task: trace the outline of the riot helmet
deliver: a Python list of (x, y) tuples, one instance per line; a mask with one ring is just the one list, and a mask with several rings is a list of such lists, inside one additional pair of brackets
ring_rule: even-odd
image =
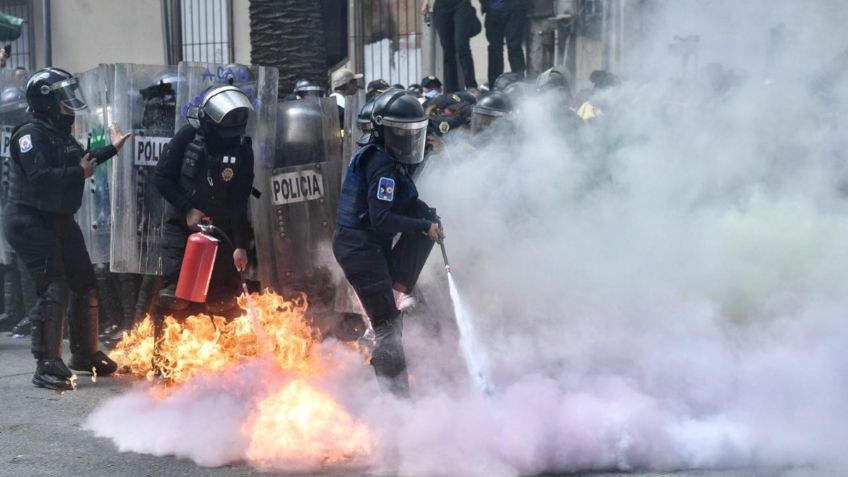
[(234, 138), (243, 135), (246, 129), (249, 113), (254, 109), (247, 95), (240, 88), (230, 85), (212, 87), (204, 95), (199, 106), (190, 108), (187, 118), (191, 125), (207, 133), (213, 133), (223, 138)]
[(502, 91), (506, 89), (511, 84), (519, 82), (523, 80), (523, 76), (517, 73), (513, 72), (506, 72), (497, 77), (493, 83), (491, 87), (492, 90)]
[(537, 79), (536, 85), (539, 92), (544, 92), (553, 91), (562, 94), (570, 99), (571, 93), (570, 86), (565, 72), (555, 67), (544, 71)]
[(25, 120), (27, 104), (24, 90), (16, 86), (9, 86), (2, 90), (0, 94), (0, 116), (4, 125), (15, 125)]
[(365, 105), (361, 108), (356, 120), (357, 126), (359, 130), (362, 134), (359, 140), (357, 140), (357, 144), (363, 145), (368, 143), (370, 141), (373, 130), (373, 125), (371, 121), (373, 108), (376, 101), (372, 100), (365, 103)]
[(77, 78), (67, 71), (57, 68), (45, 68), (35, 72), (29, 79), (26, 86), (26, 97), (30, 110), (34, 113), (47, 113), (51, 115), (57, 115), (64, 111), (74, 114), (87, 108), (82, 92), (79, 87)]
[(324, 90), (317, 81), (306, 79), (298, 80), (293, 91), (298, 99), (313, 98), (320, 98), (324, 97)]
[(414, 96), (405, 91), (392, 89), (383, 93), (375, 99), (371, 116), (372, 118), (373, 135), (377, 142), (382, 144), (397, 162), (405, 164), (417, 164), (423, 161), (428, 120), (421, 105)]
[(480, 99), (474, 107), (472, 117), (472, 130), (476, 133), (487, 128), (494, 122), (503, 117), (508, 115), (512, 110), (512, 103), (508, 95), (501, 91), (492, 91)]

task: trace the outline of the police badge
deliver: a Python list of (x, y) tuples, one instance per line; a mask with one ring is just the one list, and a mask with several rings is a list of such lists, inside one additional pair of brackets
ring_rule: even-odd
[(446, 121), (442, 121), (439, 125), (439, 129), (442, 134), (445, 134), (449, 132), (451, 127), (449, 123)]
[(226, 182), (227, 182), (231, 181), (234, 175), (234, 172), (232, 168), (226, 167), (228, 168), (223, 169), (222, 174), (222, 179)]

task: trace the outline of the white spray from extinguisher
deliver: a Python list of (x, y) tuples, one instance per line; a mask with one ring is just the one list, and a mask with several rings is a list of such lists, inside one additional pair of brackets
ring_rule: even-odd
[[(475, 333), (470, 314), (461, 297), (453, 277), (446, 253), (444, 239), (437, 240), (440, 246), (448, 279), (450, 296), (455, 318), (459, 332), (460, 347), (471, 379), (477, 389), (485, 395), (491, 394), (493, 390), (491, 382), (487, 356), (475, 337)], [(437, 223), (441, 229), (441, 222), (438, 218)]]

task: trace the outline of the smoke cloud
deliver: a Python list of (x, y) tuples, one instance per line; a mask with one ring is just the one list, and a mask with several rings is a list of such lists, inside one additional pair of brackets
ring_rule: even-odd
[[(638, 40), (624, 56), (623, 84), (596, 97), (606, 114), (592, 125), (569, 132), (567, 114), (552, 97), (532, 97), (521, 103), (511, 132), (473, 148), (455, 141), (444, 155), (433, 158), (418, 183), (421, 195), (443, 218), (453, 273), (493, 372), (493, 395), (475, 394), (458, 351), (456, 331), (448, 311), (407, 317), (404, 337), (417, 400), (402, 403), (380, 393), (359, 356), (341, 353), (341, 368), (320, 383), (374, 432), (375, 453), (368, 469), (411, 475), (517, 476), (560, 471), (605, 469), (642, 470), (792, 466), (846, 467), (843, 446), (848, 439), (848, 326), (848, 218), (846, 148), (848, 10), (841, 1), (682, 0), (651, 2)], [(109, 402), (88, 420), (95, 434), (111, 437), (122, 450), (184, 456), (209, 466), (243, 460), (247, 444), (239, 432), (256, 400), (273, 385), (249, 364), (226, 379), (201, 380), (159, 402), (138, 389)], [(420, 286), (436, 309), (450, 299), (438, 252), (432, 255)], [(698, 74), (668, 50), (674, 36), (699, 35)], [(173, 429), (163, 437), (156, 427)]]

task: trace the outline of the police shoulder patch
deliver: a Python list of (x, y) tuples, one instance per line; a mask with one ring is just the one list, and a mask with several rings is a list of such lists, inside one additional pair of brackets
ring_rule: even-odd
[(19, 138), (19, 148), (22, 153), (30, 151), (33, 147), (30, 133)]
[(391, 178), (385, 177), (380, 177), (377, 192), (377, 199), (389, 202), (393, 201), (395, 189), (395, 180)]

